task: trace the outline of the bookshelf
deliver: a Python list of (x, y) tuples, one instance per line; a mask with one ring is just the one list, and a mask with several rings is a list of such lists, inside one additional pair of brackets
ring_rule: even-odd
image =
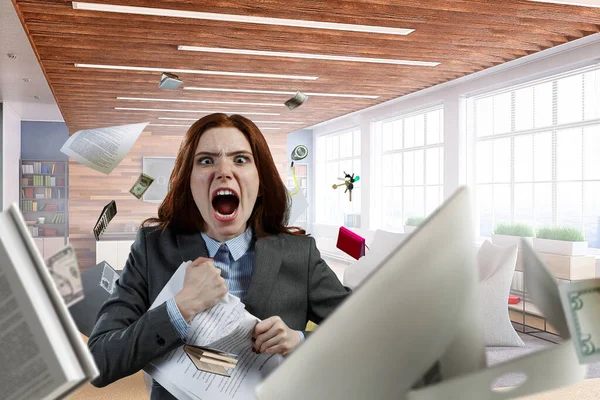
[[(309, 199), (308, 184), (308, 164), (304, 163), (294, 162), (294, 166), (296, 178), (299, 185), (306, 198)], [(308, 231), (308, 216), (309, 210), (307, 210), (291, 225), (300, 227)], [(292, 190), (294, 190), (295, 186), (290, 167), (288, 170), (288, 178), (287, 187)]]
[(68, 237), (68, 161), (42, 160), (20, 160), (20, 208), (28, 227), (30, 234), (35, 238), (64, 238)]

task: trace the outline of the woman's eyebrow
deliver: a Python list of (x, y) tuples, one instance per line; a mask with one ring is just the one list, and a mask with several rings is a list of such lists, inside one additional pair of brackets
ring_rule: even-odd
[[(211, 156), (216, 157), (220, 156), (223, 152), (212, 152), (202, 151), (197, 153), (196, 153), (194, 157), (203, 156)], [(226, 153), (227, 158), (228, 157), (242, 154), (245, 155), (252, 155), (252, 152), (247, 150), (237, 150), (230, 152)]]

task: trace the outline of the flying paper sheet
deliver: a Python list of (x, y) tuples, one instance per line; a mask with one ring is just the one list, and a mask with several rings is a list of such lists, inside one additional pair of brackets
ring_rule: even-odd
[(81, 130), (70, 136), (61, 148), (61, 152), (89, 167), (105, 174), (110, 174), (113, 170), (123, 159), (130, 150), (137, 139), (149, 122), (142, 123), (102, 128)]
[(290, 191), (288, 188), (288, 195), (290, 196), (291, 202), (290, 214), (289, 218), (288, 225), (293, 225), (296, 221), (308, 208), (308, 202), (304, 194), (302, 189), (298, 190), (294, 195), (290, 195)]
[[(247, 312), (240, 299), (228, 293), (220, 302), (211, 308), (198, 314), (192, 319), (186, 340), (187, 345), (206, 346), (238, 355), (237, 364), (230, 372), (231, 376), (227, 377), (198, 370), (189, 359), (182, 346), (151, 362), (144, 370), (166, 389), (179, 399), (244, 400), (253, 399), (254, 389), (258, 383), (283, 361), (281, 355), (261, 354), (253, 354), (251, 337), (254, 327), (259, 320)], [(186, 267), (191, 263), (187, 261), (181, 265), (151, 306), (153, 308), (174, 297), (183, 287)]]

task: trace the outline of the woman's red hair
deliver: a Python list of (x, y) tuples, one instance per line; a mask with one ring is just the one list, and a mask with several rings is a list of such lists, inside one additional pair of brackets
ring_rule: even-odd
[(204, 222), (193, 198), (190, 186), (190, 181), (194, 158), (200, 138), (204, 132), (212, 128), (225, 127), (234, 127), (241, 131), (249, 142), (259, 177), (259, 195), (247, 224), (253, 228), (254, 234), (258, 237), (281, 233), (287, 233), (299, 235), (305, 235), (305, 231), (299, 228), (286, 226), (288, 218), (288, 201), (287, 191), (281, 179), (277, 170), (267, 143), (259, 128), (250, 120), (240, 115), (234, 115), (228, 116), (222, 113), (215, 113), (206, 116), (195, 122), (188, 130), (180, 148), (169, 182), (170, 188), (165, 198), (158, 209), (158, 217), (150, 218), (143, 222), (141, 226), (158, 225), (164, 229), (169, 228), (179, 232), (200, 232), (204, 230)]

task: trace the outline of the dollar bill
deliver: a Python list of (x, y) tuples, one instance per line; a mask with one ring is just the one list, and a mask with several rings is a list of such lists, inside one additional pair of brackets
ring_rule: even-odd
[(567, 321), (580, 363), (585, 364), (600, 361), (600, 279), (589, 279), (559, 285), (561, 300), (567, 317)]
[(134, 196), (139, 199), (140, 199), (153, 182), (154, 178), (142, 173), (138, 178), (135, 184), (131, 187), (130, 192)]
[(293, 110), (298, 107), (302, 104), (308, 99), (307, 95), (303, 93), (298, 91), (295, 95), (284, 103), (286, 107), (290, 110)]
[(81, 281), (81, 277), (75, 252), (70, 244), (46, 260), (46, 264), (48, 269), (61, 296), (68, 307), (76, 303), (84, 298), (83, 286)]

